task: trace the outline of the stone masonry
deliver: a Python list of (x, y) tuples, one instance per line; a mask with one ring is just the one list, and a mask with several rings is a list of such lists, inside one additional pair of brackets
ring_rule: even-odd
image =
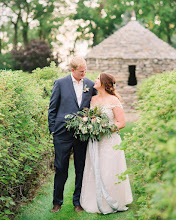
[[(166, 71), (172, 70), (176, 68), (176, 50), (169, 45), (165, 42), (160, 39), (155, 35), (147, 29), (146, 29), (136, 21), (130, 21), (129, 23), (117, 31), (112, 35), (93, 48), (87, 55), (86, 58), (89, 73), (90, 72), (105, 72), (109, 73), (114, 74), (117, 81), (117, 92), (122, 96), (124, 109), (126, 113), (131, 113), (134, 108), (133, 104), (137, 101), (137, 94), (136, 96), (137, 87), (142, 81), (152, 75)], [(135, 66), (135, 76), (137, 81), (137, 85), (132, 85), (128, 85), (128, 81), (130, 74), (129, 70), (129, 66)]]

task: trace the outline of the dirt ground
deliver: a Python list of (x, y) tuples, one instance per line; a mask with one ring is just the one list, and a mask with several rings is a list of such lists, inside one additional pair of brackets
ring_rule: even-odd
[(131, 113), (125, 113), (125, 116), (126, 122), (133, 122), (137, 121), (139, 117), (139, 113), (133, 112)]

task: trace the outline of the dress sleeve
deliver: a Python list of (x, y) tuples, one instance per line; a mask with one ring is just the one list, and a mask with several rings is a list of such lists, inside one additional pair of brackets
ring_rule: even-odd
[(111, 105), (112, 109), (116, 107), (118, 107), (123, 109), (123, 107), (121, 103), (120, 102), (114, 105)]

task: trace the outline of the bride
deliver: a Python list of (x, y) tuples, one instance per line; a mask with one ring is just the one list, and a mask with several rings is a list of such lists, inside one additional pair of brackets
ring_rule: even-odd
[[(123, 150), (116, 150), (112, 147), (121, 143), (121, 139), (115, 128), (110, 138), (106, 136), (103, 137), (100, 142), (94, 141), (89, 140), (87, 151), (82, 186), (81, 196), (80, 200), (82, 208), (87, 212), (92, 213), (101, 213), (105, 214), (112, 213), (119, 211), (124, 211), (129, 208), (125, 206), (133, 201), (129, 180), (128, 175), (126, 175), (126, 180), (119, 182), (117, 175), (123, 173), (127, 169), (126, 164), (124, 152)], [(108, 115), (110, 124), (114, 124), (116, 128), (121, 129), (125, 127), (125, 121), (123, 109), (118, 96), (115, 92), (115, 78), (111, 74), (101, 73), (95, 82), (94, 88), (98, 91), (98, 95), (92, 97), (91, 104), (91, 108), (96, 106), (101, 108), (103, 112), (104, 112)]]

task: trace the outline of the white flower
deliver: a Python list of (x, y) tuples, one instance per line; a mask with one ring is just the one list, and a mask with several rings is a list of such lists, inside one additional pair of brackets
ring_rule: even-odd
[(86, 83), (83, 89), (83, 92), (88, 92), (90, 90), (89, 86), (88, 88)]
[(93, 127), (90, 123), (88, 126), (88, 129), (92, 129)]
[(87, 122), (88, 121), (88, 117), (84, 117), (82, 118), (84, 122)]
[(101, 120), (98, 116), (96, 119), (97, 123), (100, 123), (101, 121)]
[(86, 134), (87, 132), (87, 128), (83, 127), (81, 130), (83, 134)]
[(94, 136), (95, 135), (98, 135), (99, 133), (99, 131), (93, 131)]

